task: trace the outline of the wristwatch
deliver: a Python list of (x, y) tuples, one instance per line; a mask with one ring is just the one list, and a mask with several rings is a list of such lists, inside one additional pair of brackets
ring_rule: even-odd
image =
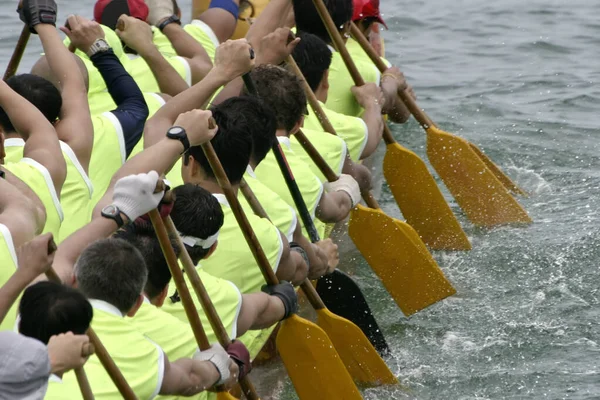
[(180, 154), (182, 154), (186, 153), (189, 149), (190, 148), (190, 144), (185, 129), (179, 126), (173, 126), (168, 130), (166, 135), (168, 138), (178, 140), (183, 144), (184, 148), (183, 152)]
[(298, 243), (294, 242), (289, 242), (290, 250), (299, 253), (305, 261), (306, 265), (310, 267), (310, 262), (308, 256), (306, 252)]
[(122, 227), (125, 224), (122, 217), (121, 216), (121, 211), (117, 206), (110, 204), (112, 205), (108, 205), (102, 209), (101, 214), (103, 217), (114, 220), (117, 223), (118, 227)]
[(86, 53), (88, 57), (92, 57), (94, 55), (101, 52), (105, 52), (111, 49), (111, 47), (106, 40), (102, 38), (98, 38), (90, 47), (87, 53)]
[(181, 25), (181, 23), (180, 18), (176, 15), (171, 15), (171, 16), (167, 18), (158, 24), (157, 28), (162, 32), (164, 28), (168, 25), (172, 23), (176, 23), (180, 25)]

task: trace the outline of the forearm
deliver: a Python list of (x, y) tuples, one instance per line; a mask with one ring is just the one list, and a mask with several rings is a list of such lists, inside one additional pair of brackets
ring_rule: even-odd
[(356, 180), (362, 192), (363, 191), (367, 191), (371, 189), (372, 185), (372, 175), (369, 169), (365, 165), (353, 162), (348, 153), (346, 159), (343, 166), (342, 173), (350, 175)]
[(292, 2), (289, 0), (273, 0), (268, 3), (266, 8), (262, 11), (260, 15), (250, 27), (246, 35), (246, 38), (255, 49), (259, 47), (260, 42), (262, 38), (283, 25), (292, 6)]
[(243, 92), (244, 86), (243, 80), (241, 77), (235, 79), (227, 84), (212, 101), (212, 104), (217, 105), (232, 97), (236, 97), (240, 96)]
[(305, 251), (309, 261), (308, 278), (311, 279), (318, 279), (326, 273), (328, 268), (328, 261), (327, 257), (323, 251), (311, 242), (303, 235), (299, 223), (296, 230), (294, 233), (294, 242), (298, 244)]
[(163, 388), (168, 390), (161, 390), (160, 394), (175, 394), (183, 396), (191, 396), (210, 388), (219, 380), (220, 376), (218, 371), (214, 365), (208, 361), (200, 361), (186, 358), (180, 359), (170, 363), (170, 375), (175, 377), (175, 379), (171, 379), (172, 383), (165, 388), (163, 382)]
[(289, 282), (296, 286), (302, 283), (308, 275), (308, 266), (302, 256), (297, 251), (290, 251), (289, 256), (284, 260), (282, 259), (277, 270), (276, 275), (279, 280), (284, 280)]
[[(69, 236), (61, 243), (57, 250), (54, 261), (53, 266), (55, 270), (63, 282), (70, 285), (74, 266), (80, 255), (87, 246), (98, 240), (104, 239), (112, 235), (118, 228), (116, 222), (110, 219), (102, 217), (92, 219), (92, 221)], [(126, 222), (126, 217), (122, 216)]]
[(382, 109), (380, 105), (372, 104), (364, 108), (364, 112), (362, 118), (367, 128), (367, 142), (360, 158), (365, 158), (374, 153), (382, 137), (384, 124), (382, 116)]
[(401, 100), (397, 94), (398, 86), (393, 78), (384, 78), (381, 84), (381, 86), (385, 99), (385, 105), (382, 110), (383, 113), (388, 115), (392, 122), (399, 123), (405, 123), (410, 117), (410, 112)]
[(205, 105), (219, 87), (224, 85), (229, 81), (216, 69), (212, 69), (209, 73), (203, 80), (169, 100), (164, 106), (159, 109), (153, 117), (148, 120), (144, 134), (145, 146), (149, 147), (161, 140), (164, 136), (166, 132), (173, 124), (179, 115), (190, 110), (204, 108)]
[(0, 322), (1, 324), (6, 315), (13, 305), (22, 291), (26, 288), (32, 280), (32, 279), (19, 269), (17, 269), (3, 286), (0, 287)]
[(192, 72), (192, 82), (196, 83), (203, 79), (212, 68), (212, 63), (210, 58), (203, 46), (184, 30), (182, 26), (174, 23), (171, 23), (164, 27), (163, 32), (167, 37), (178, 55), (182, 57), (187, 58), (190, 64)]
[(161, 92), (174, 96), (188, 89), (189, 87), (183, 78), (178, 73), (175, 69), (164, 57), (154, 45), (153, 45), (139, 54), (143, 57), (152, 72), (157, 82)]
[[(265, 329), (279, 322), (285, 316), (285, 307), (283, 303), (278, 297), (268, 295), (265, 293), (254, 293), (250, 294), (245, 294), (243, 298), (243, 306), (242, 310), (250, 314), (252, 323), (250, 325), (249, 329), (254, 330)], [(243, 317), (248, 318), (248, 314)]]

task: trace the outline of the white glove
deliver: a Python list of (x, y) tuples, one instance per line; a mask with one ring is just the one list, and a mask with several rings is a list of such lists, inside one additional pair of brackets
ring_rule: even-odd
[(209, 349), (202, 351), (197, 350), (193, 357), (194, 360), (205, 361), (209, 361), (214, 364), (220, 374), (220, 379), (215, 383), (215, 387), (224, 383), (229, 379), (230, 375), (229, 364), (233, 362), (230, 358), (228, 354), (224, 349), (219, 343), (216, 343), (211, 345)]
[(326, 183), (326, 191), (343, 191), (347, 193), (350, 197), (352, 202), (352, 207), (356, 206), (360, 201), (361, 197), (359, 185), (353, 177), (347, 174), (341, 174), (336, 182)]
[(160, 21), (173, 15), (174, 15), (174, 8), (172, 0), (144, 0), (149, 9), (148, 22), (152, 25), (157, 26)]
[(113, 195), (113, 204), (132, 221), (152, 210), (157, 207), (164, 195), (164, 191), (154, 193), (159, 177), (157, 171), (150, 171), (149, 173), (145, 173), (123, 177), (116, 182)]

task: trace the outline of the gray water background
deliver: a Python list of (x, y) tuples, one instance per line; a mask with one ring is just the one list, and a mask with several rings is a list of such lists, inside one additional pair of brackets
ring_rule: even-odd
[[(447, 192), (447, 197), (473, 244), (473, 251), (466, 253), (435, 253), (436, 259), (459, 293), (407, 319), (402, 314), (356, 251), (344, 251), (342, 263), (357, 272), (358, 279), (394, 352), (386, 361), (404, 384), (412, 389), (410, 394), (398, 389), (377, 388), (364, 390), (365, 399), (600, 399), (599, 259), (600, 255), (598, 219), (600, 168), (598, 137), (600, 91), (596, 83), (600, 78), (600, 2), (591, 0), (551, 1), (418, 0), (405, 2), (382, 0), (382, 9), (390, 30), (384, 33), (388, 58), (403, 69), (419, 97), (419, 103), (439, 126), (475, 142), (532, 196), (521, 201), (536, 223), (528, 228), (502, 228), (489, 231), (477, 229), (468, 223)], [(0, 65), (6, 65), (21, 28), (13, 2), (1, 1), (0, 6)], [(255, 371), (255, 380), (266, 380), (271, 391), (262, 398), (296, 399), (280, 368)], [(414, 120), (405, 125), (392, 127), (398, 141), (425, 158), (425, 136)], [(70, 13), (92, 16), (92, 1), (59, 1), (61, 22)], [(32, 38), (20, 70), (27, 71), (42, 50), (36, 37)], [(381, 203), (389, 214), (401, 216), (388, 189), (383, 186)], [(189, 13), (191, 0), (179, 1), (185, 13)]]

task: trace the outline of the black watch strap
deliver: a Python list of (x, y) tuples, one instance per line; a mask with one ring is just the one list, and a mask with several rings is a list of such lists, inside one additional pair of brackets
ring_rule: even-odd
[(179, 126), (173, 126), (167, 131), (167, 135), (166, 136), (171, 139), (179, 140), (182, 144), (184, 148), (183, 152), (180, 154), (183, 154), (187, 152), (190, 148), (190, 143), (186, 133), (185, 129)]
[(291, 252), (292, 251), (294, 251), (300, 254), (308, 266), (310, 267), (310, 264), (308, 256), (306, 252), (298, 243), (294, 242), (289, 242)]
[(162, 32), (164, 28), (168, 25), (172, 23), (176, 23), (180, 25), (181, 25), (181, 23), (180, 18), (176, 15), (171, 15), (171, 16), (161, 22), (161, 23), (156, 27)]
[[(124, 226), (125, 223), (121, 215), (121, 211), (116, 206), (110, 205), (106, 207), (101, 211), (101, 215), (106, 218), (114, 220), (119, 228), (123, 226)], [(104, 211), (110, 207), (112, 207), (111, 212)]]

